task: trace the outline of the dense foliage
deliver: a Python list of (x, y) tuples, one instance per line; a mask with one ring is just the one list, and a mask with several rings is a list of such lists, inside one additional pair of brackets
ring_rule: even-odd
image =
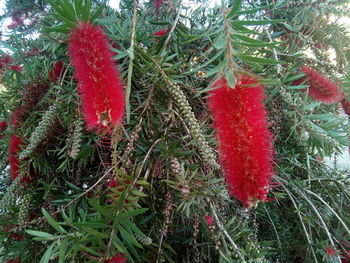
[[(333, 157), (334, 163), (348, 145), (350, 102), (350, 74), (348, 64), (350, 57), (350, 35), (342, 19), (350, 16), (350, 4), (345, 0), (261, 0), (257, 1), (239, 0), (223, 1), (221, 6), (213, 6), (212, 1), (151, 0), (142, 2), (122, 0), (117, 11), (104, 1), (62, 0), (7, 0), (5, 13), (1, 18), (6, 28), (2, 33), (1, 47), (0, 128), (0, 190), (1, 262), (268, 262), (350, 262), (350, 186), (349, 171), (326, 163), (323, 158)], [(261, 92), (241, 83), (241, 76), (248, 76), (264, 86), (264, 103), (268, 113), (269, 130), (251, 130), (255, 126), (235, 126), (240, 121), (261, 121), (265, 126), (265, 110), (260, 103)], [(218, 80), (232, 91), (236, 104), (229, 107), (229, 99), (218, 99), (208, 107), (208, 99)], [(225, 136), (229, 144), (218, 148), (219, 127), (239, 129)], [(225, 166), (232, 170), (230, 180), (221, 166), (223, 160), (236, 162)], [(273, 171), (260, 165), (273, 155)], [(261, 148), (273, 142), (274, 154)], [(249, 199), (248, 191), (259, 191), (254, 200)], [(120, 124), (121, 113), (125, 100), (125, 115)], [(223, 158), (219, 150), (225, 148), (228, 158)], [(220, 121), (214, 120), (220, 106)]]

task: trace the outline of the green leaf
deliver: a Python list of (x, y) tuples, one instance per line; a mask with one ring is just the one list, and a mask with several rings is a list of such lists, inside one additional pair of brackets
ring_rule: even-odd
[(286, 89), (291, 90), (304, 90), (309, 86), (307, 85), (297, 85), (295, 86), (287, 86)]
[(117, 226), (117, 227), (120, 232), (120, 233), (124, 240), (126, 240), (130, 242), (134, 245), (139, 248), (143, 248), (143, 247), (136, 239), (133, 235), (129, 233), (120, 225)]
[(74, 5), (76, 13), (76, 14), (80, 14), (82, 11), (82, 6), (83, 8), (82, 1), (83, 0), (74, 0)]
[(85, 4), (85, 7), (82, 13), (81, 18), (84, 20), (82, 21), (87, 21), (89, 19), (91, 6), (92, 2), (92, 0), (87, 0)]
[(287, 78), (285, 82), (292, 82), (301, 78), (306, 75), (302, 73), (303, 74), (300, 74), (293, 76)]
[(289, 30), (293, 32), (298, 33), (299, 31), (297, 29), (290, 25), (286, 23), (283, 23), (284, 26)]
[(95, 11), (91, 17), (91, 21), (95, 21), (95, 20), (100, 14), (102, 12), (106, 5), (106, 2), (102, 2), (101, 6)]
[(214, 46), (215, 48), (219, 50), (223, 48), (225, 46), (226, 42), (226, 38), (222, 36), (221, 37), (217, 37), (219, 38), (215, 41)]
[(223, 60), (223, 61), (213, 68), (208, 72), (207, 73), (204, 77), (206, 78), (213, 75), (217, 73), (221, 70), (223, 69), (223, 68), (227, 63), (226, 59)]
[(268, 4), (270, 5), (261, 6), (263, 7), (254, 8), (247, 10), (245, 10), (237, 12), (237, 15), (250, 14), (255, 14), (260, 11), (267, 9), (275, 5), (273, 4)]
[(25, 232), (29, 234), (34, 236), (46, 238), (49, 238), (56, 237), (48, 233), (34, 230), (25, 230)]
[(265, 58), (255, 57), (247, 55), (235, 55), (239, 58), (243, 60), (248, 62), (252, 62), (262, 64), (268, 64), (273, 65), (286, 63), (283, 61), (277, 61), (273, 59), (269, 59)]
[(333, 117), (332, 116), (331, 114), (312, 114), (310, 115), (305, 115), (304, 117), (305, 119), (322, 120), (329, 120)]
[(233, 74), (232, 73), (230, 69), (229, 69), (225, 71), (225, 74), (228, 85), (232, 88), (236, 87), (235, 86), (235, 79)]
[(122, 217), (128, 217), (126, 218), (133, 217), (144, 213), (149, 209), (147, 208), (140, 208), (142, 209), (138, 209), (122, 213), (121, 216)]
[(214, 61), (223, 54), (224, 50), (220, 50), (219, 52), (215, 54), (216, 55), (211, 58), (211, 59), (204, 63), (200, 65), (200, 66), (193, 70), (188, 72), (183, 73), (185, 74), (193, 74), (197, 72), (204, 67), (205, 67)]
[(228, 14), (226, 18), (229, 19), (231, 19), (236, 14), (239, 9), (241, 5), (241, 0), (234, 0), (234, 2), (231, 6), (231, 10), (229, 14)]
[[(249, 46), (256, 47), (273, 46), (275, 46), (279, 43), (271, 43), (255, 39), (242, 35), (238, 34), (232, 34), (234, 37), (239, 39), (243, 41), (252, 44)], [(246, 46), (246, 43), (242, 43), (240, 44), (245, 44)]]
[(306, 105), (302, 108), (305, 110), (310, 110), (315, 108), (321, 105), (323, 103), (321, 102), (314, 102), (316, 103), (312, 103), (308, 105)]
[(281, 23), (285, 21), (286, 20), (247, 20), (243, 21), (233, 21), (231, 22), (233, 26), (251, 25), (263, 25), (272, 24)]
[(64, 239), (60, 241), (59, 250), (59, 262), (57, 263), (64, 263), (65, 261), (66, 253), (68, 246), (68, 240), (66, 239)]
[(67, 232), (64, 228), (57, 223), (47, 212), (44, 208), (42, 208), (42, 212), (44, 216), (47, 220), (50, 225), (57, 231), (61, 233), (66, 234)]
[(102, 206), (95, 201), (91, 200), (88, 201), (89, 203), (95, 211), (99, 212), (100, 214), (105, 216), (109, 218), (112, 218), (113, 216), (111, 212), (107, 209)]
[(54, 247), (56, 246), (56, 242), (53, 242), (46, 251), (42, 257), (39, 263), (48, 263), (50, 260), (51, 255), (52, 257)]

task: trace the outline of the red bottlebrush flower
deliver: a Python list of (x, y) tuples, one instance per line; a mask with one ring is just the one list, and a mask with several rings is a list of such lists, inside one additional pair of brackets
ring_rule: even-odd
[(19, 72), (23, 69), (22, 66), (15, 65), (11, 65), (10, 68), (18, 72)]
[(7, 122), (5, 121), (1, 121), (0, 124), (0, 139), (1, 141), (4, 137), (3, 133), (4, 133), (7, 128)]
[(23, 145), (23, 143), (21, 139), (17, 136), (16, 135), (12, 135), (10, 136), (9, 153), (10, 173), (13, 180), (15, 180), (18, 176), (20, 172), (20, 161), (18, 155), (21, 148), (21, 145)]
[(155, 0), (154, 2), (154, 6), (156, 9), (157, 13), (159, 13), (160, 7), (164, 0)]
[[(9, 151), (9, 155), (10, 173), (13, 180), (17, 178), (20, 173), (20, 167), (21, 163), (18, 155), (22, 145), (24, 144), (22, 140), (17, 136), (15, 135), (11, 135), (10, 138)], [(23, 183), (28, 184), (30, 181), (30, 177), (26, 176), (24, 176), (21, 181)], [(31, 177), (37, 176), (34, 170), (35, 169), (31, 169), (30, 172)]]
[(323, 46), (318, 42), (316, 42), (314, 45), (315, 48), (319, 49)]
[(99, 26), (95, 26), (88, 23), (81, 23), (72, 31), (69, 43), (69, 54), (72, 64), (75, 69), (75, 76), (79, 83), (79, 90), (82, 100), (83, 113), (89, 129), (95, 128), (110, 131), (110, 128), (116, 127), (122, 120), (124, 113), (125, 100), (124, 96), (123, 85), (120, 79), (119, 74), (112, 61), (113, 53), (109, 47), (107, 37)]
[(343, 252), (342, 250), (341, 257), (341, 262), (344, 263), (350, 263), (350, 250), (344, 250)]
[(350, 102), (345, 98), (344, 97), (341, 101), (341, 104), (344, 111), (349, 117), (350, 115)]
[(204, 217), (206, 218), (205, 219), (209, 227), (210, 226), (213, 224), (213, 217), (209, 215), (208, 215)]
[(11, 24), (10, 23), (7, 27), (8, 29), (12, 29), (18, 27), (18, 23), (14, 21), (12, 21)]
[(342, 94), (339, 89), (338, 85), (336, 83), (329, 80), (318, 72), (306, 66), (304, 66), (300, 68), (300, 72), (306, 74), (305, 78), (309, 84), (309, 96), (313, 98), (326, 104), (330, 104), (335, 102), (339, 100), (341, 98)]
[(7, 261), (7, 263), (18, 263), (22, 262), (18, 259), (15, 259)]
[(323, 249), (326, 251), (327, 255), (328, 255), (332, 257), (333, 257), (337, 255), (337, 251), (333, 248), (328, 246)]
[(7, 122), (5, 121), (1, 121), (0, 124), (0, 132), (4, 132), (7, 128)]
[(51, 82), (55, 82), (56, 81), (63, 76), (64, 69), (62, 61), (57, 61), (59, 62), (56, 62), (52, 70), (50, 70), (49, 74), (49, 78)]
[(168, 28), (163, 28), (165, 29), (162, 29), (153, 34), (153, 36), (157, 37), (161, 37), (165, 35), (168, 31)]
[(118, 254), (114, 255), (109, 261), (106, 262), (111, 263), (127, 263), (127, 261), (124, 256), (123, 254)]
[(229, 87), (225, 78), (223, 78), (214, 84), (214, 89), (210, 91), (209, 104), (214, 120), (214, 126), (219, 144), (220, 157), (224, 172), (227, 186), (230, 195), (235, 197), (239, 200), (247, 207), (251, 207), (258, 201), (266, 201), (270, 182), (273, 172), (272, 162), (273, 156), (272, 141), (272, 137), (268, 129), (267, 114), (263, 102), (264, 95), (263, 90), (263, 86), (258, 84), (252, 77), (246, 76), (239, 76), (234, 89)]
[(11, 57), (7, 54), (5, 54), (5, 56), (4, 54), (0, 60), (0, 63), (3, 65), (7, 65), (11, 63)]
[(117, 187), (118, 185), (118, 183), (114, 177), (110, 182), (109, 181), (108, 187), (113, 188)]

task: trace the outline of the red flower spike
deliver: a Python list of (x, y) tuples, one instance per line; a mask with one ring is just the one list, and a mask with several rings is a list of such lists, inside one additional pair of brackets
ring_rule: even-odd
[(341, 104), (344, 111), (349, 117), (350, 115), (350, 102), (345, 98), (344, 97), (341, 101)]
[(52, 70), (50, 70), (49, 74), (49, 78), (51, 82), (55, 82), (56, 81), (63, 76), (64, 69), (62, 61), (57, 61), (59, 62), (56, 62)]
[(22, 262), (18, 259), (12, 259), (14, 260), (10, 260), (5, 263), (18, 263)]
[(164, 0), (155, 0), (154, 2), (154, 6), (156, 9), (157, 13), (159, 13), (161, 5), (162, 4)]
[(17, 22), (13, 21), (12, 22), (12, 23), (7, 26), (8, 29), (12, 29), (18, 27), (18, 26)]
[(23, 69), (22, 66), (14, 65), (12, 65), (9, 67), (15, 71), (19, 72)]
[(4, 137), (4, 135), (3, 135), (7, 128), (7, 122), (5, 121), (1, 121), (0, 124), (0, 139), (1, 141)]
[(165, 29), (162, 29), (153, 34), (153, 36), (157, 37), (161, 37), (165, 35), (168, 31), (168, 28), (163, 28)]
[(114, 53), (110, 50), (108, 38), (102, 31), (101, 27), (82, 22), (72, 31), (68, 47), (72, 64), (75, 69), (75, 76), (79, 83), (79, 93), (81, 93), (83, 113), (89, 130), (95, 128), (99, 130), (105, 130), (109, 132), (121, 123), (124, 112), (125, 100), (124, 96), (123, 85), (120, 79), (118, 71), (115, 67), (112, 58)]
[(327, 255), (331, 256), (332, 257), (336, 256), (337, 254), (337, 253), (335, 249), (331, 247), (325, 247), (324, 250), (326, 251)]
[(342, 94), (337, 84), (329, 80), (318, 72), (306, 66), (302, 66), (299, 71), (307, 75), (305, 77), (309, 86), (309, 96), (313, 98), (326, 104), (331, 104), (338, 101), (342, 98)]
[(4, 132), (7, 128), (7, 122), (5, 121), (1, 121), (0, 124), (0, 132)]
[(272, 159), (273, 159), (272, 138), (270, 131), (268, 129), (267, 114), (263, 102), (264, 95), (263, 90), (263, 86), (258, 84), (252, 77), (246, 76), (238, 76), (238, 81), (234, 89), (228, 86), (226, 79), (222, 78), (213, 85), (214, 89), (210, 91), (209, 106), (213, 116), (215, 129), (219, 144), (220, 158), (222, 165), (228, 190), (230, 195), (234, 196), (249, 208), (255, 205), (257, 201), (267, 201), (267, 193), (270, 187), (270, 180), (273, 174)]
[[(19, 176), (20, 172), (20, 167), (21, 163), (18, 155), (22, 145), (24, 145), (22, 139), (15, 135), (11, 135), (10, 138), (9, 151), (9, 155), (10, 173), (13, 180), (14, 180)], [(26, 176), (22, 177), (21, 183), (27, 184), (31, 182), (31, 177), (34, 177), (37, 175), (34, 169), (32, 167), (29, 172), (30, 173), (30, 177)]]
[(0, 60), (1, 67), (2, 66), (6, 66), (11, 63), (11, 57), (7, 54), (5, 54), (5, 56), (4, 54)]
[(20, 172), (20, 161), (18, 155), (20, 148), (21, 150), (21, 145), (23, 145), (23, 143), (21, 139), (15, 135), (11, 135), (10, 137), (9, 152), (9, 156), (10, 172), (12, 179), (15, 180), (18, 176)]
[(127, 261), (124, 256), (123, 254), (117, 254), (113, 256), (111, 260), (110, 259), (108, 263), (127, 263)]
[(209, 227), (210, 226), (213, 224), (213, 217), (209, 215), (208, 215), (204, 217), (206, 218), (205, 219)]

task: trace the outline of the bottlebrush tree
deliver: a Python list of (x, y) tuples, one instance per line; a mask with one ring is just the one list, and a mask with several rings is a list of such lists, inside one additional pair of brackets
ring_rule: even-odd
[(1, 238), (0, 261), (28, 263), (67, 262), (151, 262), (350, 262), (350, 189), (349, 168), (339, 165), (340, 155), (347, 154), (349, 145), (350, 57), (348, 26), (343, 18), (350, 15), (348, 0), (311, 0), (292, 1), (276, 0), (249, 1), (245, 0), (222, 1), (219, 6), (208, 0), (189, 2), (177, 0), (121, 1), (118, 9), (113, 9), (107, 1), (57, 0), (7, 0), (2, 18), (0, 112), (0, 220)]

